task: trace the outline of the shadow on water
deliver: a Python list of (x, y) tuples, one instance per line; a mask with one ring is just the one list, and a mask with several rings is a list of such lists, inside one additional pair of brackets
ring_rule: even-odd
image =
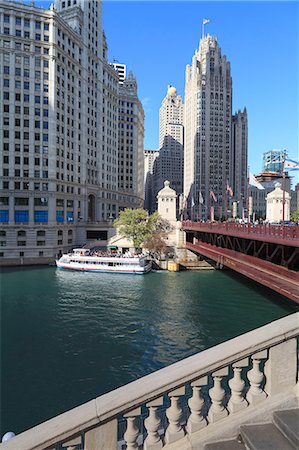
[(258, 294), (260, 294), (271, 301), (271, 302), (275, 303), (287, 311), (293, 310), (294, 313), (299, 309), (299, 305), (294, 301), (263, 285), (262, 285), (255, 281), (246, 277), (246, 276), (234, 271), (229, 269), (225, 269), (224, 272), (226, 275), (232, 278), (232, 280), (237, 281), (241, 283)]

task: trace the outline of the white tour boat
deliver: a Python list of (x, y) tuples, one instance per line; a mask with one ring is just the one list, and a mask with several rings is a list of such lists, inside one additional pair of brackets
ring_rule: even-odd
[(103, 254), (103, 252), (92, 252), (88, 249), (84, 249), (74, 249), (72, 253), (63, 255), (59, 260), (56, 260), (56, 264), (58, 268), (82, 271), (96, 272), (122, 273), (127, 274), (145, 274), (151, 270), (151, 262), (143, 255), (132, 255), (128, 252), (123, 255)]

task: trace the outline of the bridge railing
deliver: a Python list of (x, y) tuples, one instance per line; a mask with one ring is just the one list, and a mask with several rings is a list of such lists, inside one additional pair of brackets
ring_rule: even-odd
[(186, 230), (211, 231), (216, 233), (220, 233), (224, 232), (229, 233), (236, 235), (250, 235), (252, 234), (265, 236), (269, 236), (286, 239), (299, 239), (299, 225), (288, 226), (265, 224), (240, 224), (234, 223), (202, 222), (182, 221), (182, 228)]
[[(137, 449), (155, 450), (170, 446), (181, 439), (187, 442), (196, 433), (200, 433), (221, 419), (228, 421), (239, 413), (268, 401), (271, 397), (288, 391), (295, 386), (297, 379), (297, 344), (296, 337), (299, 333), (299, 313), (296, 313), (192, 356), (88, 402), (22, 433), (0, 445), (1, 450), (19, 449), (26, 450), (56, 449), (61, 448), (90, 450)], [(126, 421), (126, 432), (122, 431), (119, 418)]]

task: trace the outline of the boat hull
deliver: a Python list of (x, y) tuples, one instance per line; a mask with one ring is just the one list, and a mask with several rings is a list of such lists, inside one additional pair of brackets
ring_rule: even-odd
[(143, 275), (150, 272), (151, 270), (151, 264), (149, 264), (143, 267), (138, 267), (130, 269), (122, 268), (114, 269), (116, 268), (102, 267), (84, 267), (77, 265), (67, 264), (56, 261), (56, 265), (59, 269), (76, 271), (83, 272), (105, 273), (126, 274), (130, 274)]

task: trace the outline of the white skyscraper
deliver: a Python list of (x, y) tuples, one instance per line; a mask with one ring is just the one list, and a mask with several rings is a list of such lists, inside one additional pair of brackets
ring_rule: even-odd
[(183, 158), (184, 154), (183, 150), (184, 132), (183, 119), (184, 121), (184, 108), (181, 96), (178, 95), (175, 87), (169, 85), (166, 97), (164, 98), (160, 109), (159, 134), (159, 155), (155, 161), (154, 169), (155, 191), (156, 195), (162, 189), (166, 180), (170, 181), (170, 186), (176, 191), (177, 195), (181, 194), (183, 190)]
[[(222, 54), (216, 38), (209, 35), (201, 39), (199, 49), (193, 57), (191, 66), (187, 65), (186, 70), (184, 117), (185, 134), (184, 147), (184, 194), (187, 199), (189, 216), (195, 218), (208, 218), (211, 204), (211, 192), (216, 196), (217, 204), (213, 199), (216, 217), (226, 216), (227, 188), (227, 182), (231, 187), (235, 174), (231, 167), (232, 156), (232, 82), (230, 68), (230, 64)], [(247, 158), (247, 141), (244, 150)], [(247, 166), (246, 160), (245, 171)]]
[(119, 78), (119, 84), (121, 84), (121, 86), (126, 78), (127, 71), (126, 70), (126, 66), (127, 65), (116, 62), (112, 62), (114, 63), (111, 63), (112, 67), (117, 71)]
[(119, 85), (119, 164), (118, 171), (120, 198), (119, 205), (120, 209), (136, 207), (143, 207), (144, 198), (144, 113), (142, 105), (137, 94), (137, 81), (130, 70), (127, 78), (124, 79), (123, 83)]
[[(102, 1), (58, 0), (49, 10), (16, 2), (2, 1), (0, 5), (0, 160), (1, 192), (0, 221), (2, 228), (0, 243), (0, 264), (53, 260), (54, 255), (95, 239), (106, 239), (111, 224), (110, 219), (118, 215), (118, 211), (123, 206), (124, 192), (119, 190), (118, 171), (119, 167), (118, 128), (119, 90), (117, 73), (107, 60), (107, 44), (102, 28)], [(138, 186), (142, 185), (140, 167), (132, 176), (138, 176)]]

